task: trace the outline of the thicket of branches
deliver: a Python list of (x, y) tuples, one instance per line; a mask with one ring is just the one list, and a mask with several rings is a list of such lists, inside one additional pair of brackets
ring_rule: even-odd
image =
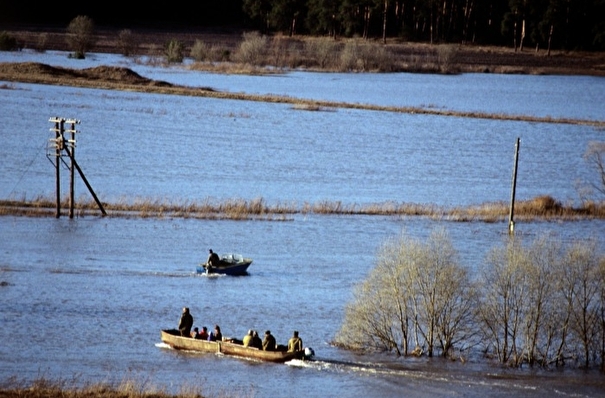
[(337, 344), (350, 349), (391, 351), (399, 355), (419, 355), (455, 357), (479, 353), (510, 366), (533, 365), (546, 367), (572, 364), (582, 367), (598, 366), (604, 369), (605, 353), (605, 256), (599, 253), (594, 243), (586, 241), (565, 245), (555, 238), (543, 235), (527, 245), (513, 237), (491, 250), (477, 276), (459, 264), (456, 253), (446, 231), (435, 231), (425, 243), (404, 235), (387, 242), (380, 248), (376, 266), (365, 280), (356, 287), (353, 300), (346, 306), (344, 324), (334, 340)]
[(605, 49), (605, 3), (601, 0), (363, 0), (231, 0), (195, 2), (175, 0), (168, 4), (157, 2), (141, 7), (125, 7), (116, 0), (107, 0), (103, 2), (83, 2), (74, 7), (71, 1), (58, 0), (53, 2), (11, 1), (0, 2), (0, 22), (19, 23), (39, 23), (63, 25), (78, 15), (87, 15), (100, 25), (119, 26), (132, 29), (138, 26), (165, 27), (222, 27), (259, 30), (263, 33), (276, 32), (371, 38), (399, 38), (416, 41), (492, 44), (520, 47), (568, 49)]
[(434, 42), (467, 42), (491, 44), (504, 44), (520, 48), (526, 45), (543, 48), (586, 49), (605, 49), (605, 23), (602, 17), (605, 13), (605, 3), (597, 0), (383, 0), (243, 0), (243, 8), (246, 14), (261, 31), (281, 31), (289, 34), (308, 33), (335, 36), (357, 36), (365, 38), (376, 38), (399, 37), (404, 39)]

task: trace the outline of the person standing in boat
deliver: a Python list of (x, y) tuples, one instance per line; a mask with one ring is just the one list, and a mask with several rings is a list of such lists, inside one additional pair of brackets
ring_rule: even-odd
[(288, 352), (292, 352), (299, 351), (303, 349), (303, 343), (302, 339), (298, 336), (298, 331), (294, 331), (293, 333), (293, 337), (289, 340), (288, 345)]
[(191, 329), (193, 325), (193, 318), (189, 311), (189, 307), (184, 307), (182, 311), (182, 314), (180, 319), (178, 328), (181, 333), (181, 336), (187, 337), (191, 337)]
[(207, 264), (208, 266), (217, 267), (220, 265), (220, 259), (217, 253), (214, 253), (212, 249), (209, 249), (209, 256), (207, 262)]
[(275, 351), (276, 349), (276, 341), (274, 337), (268, 329), (265, 333), (265, 336), (262, 343), (262, 349), (266, 351)]

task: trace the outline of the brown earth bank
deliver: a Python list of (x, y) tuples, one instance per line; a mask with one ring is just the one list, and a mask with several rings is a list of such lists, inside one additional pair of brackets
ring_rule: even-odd
[[(449, 61), (452, 65), (448, 69), (455, 72), (466, 72), (579, 75), (605, 76), (605, 52), (552, 51), (550, 55), (543, 49), (539, 50), (526, 48), (522, 50), (503, 47), (489, 47), (470, 44), (449, 45), (455, 47), (455, 56)], [(195, 41), (199, 40), (222, 49), (226, 52), (234, 53), (242, 40), (242, 31), (225, 29), (219, 30), (186, 30), (140, 29), (131, 31), (136, 40), (136, 53), (142, 55), (157, 55), (170, 40), (177, 40), (183, 43), (185, 47), (184, 54), (188, 55)], [(69, 51), (65, 29), (53, 27), (35, 26), (11, 26), (4, 31), (16, 38), (21, 48), (39, 48), (43, 42), (43, 50)], [(377, 46), (386, 47), (396, 58), (420, 60), (430, 63), (437, 59), (440, 45), (406, 42), (396, 39), (388, 39), (386, 45), (380, 40), (363, 41)], [(114, 28), (98, 27), (95, 31), (96, 44), (90, 52), (112, 53), (121, 54), (119, 38), (120, 29)], [(282, 47), (286, 42), (293, 48), (302, 50), (305, 41), (316, 39), (311, 37), (303, 36), (288, 37), (282, 36), (272, 36), (270, 40), (279, 40)], [(404, 71), (434, 72), (436, 69), (418, 67), (417, 62), (412, 65), (408, 62), (399, 70)], [(341, 44), (351, 39), (339, 38), (334, 41)]]

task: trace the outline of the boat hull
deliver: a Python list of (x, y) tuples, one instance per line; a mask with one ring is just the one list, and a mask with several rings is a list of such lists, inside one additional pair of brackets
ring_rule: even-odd
[(196, 272), (199, 273), (217, 274), (232, 275), (236, 276), (239, 275), (246, 275), (248, 267), (251, 265), (252, 261), (246, 259), (244, 261), (232, 264), (216, 267), (212, 267), (208, 268), (205, 264), (201, 264), (196, 267)]
[(245, 347), (239, 344), (223, 341), (212, 341), (200, 340), (181, 336), (179, 331), (174, 329), (168, 330), (161, 330), (161, 341), (175, 349), (197, 351), (201, 352), (220, 353), (227, 355), (241, 357), (270, 362), (281, 363), (296, 359), (304, 359), (304, 350), (294, 352), (276, 351), (266, 351), (251, 347)]

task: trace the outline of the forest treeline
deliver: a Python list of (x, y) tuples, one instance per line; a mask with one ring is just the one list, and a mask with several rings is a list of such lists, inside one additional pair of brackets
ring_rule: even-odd
[(46, 2), (24, 0), (18, 2), (0, 1), (0, 24), (27, 23), (64, 26), (77, 15), (87, 15), (100, 25), (111, 25), (123, 28), (155, 27), (255, 29), (264, 33), (305, 34), (383, 39), (397, 38), (402, 40), (438, 43), (468, 43), (513, 46), (517, 48), (548, 48), (570, 50), (605, 50), (605, 1), (599, 0), (228, 0), (219, 1), (205, 0), (194, 2), (175, 0), (169, 3), (149, 2), (137, 7), (129, 7), (115, 0), (73, 3), (64, 1)]

